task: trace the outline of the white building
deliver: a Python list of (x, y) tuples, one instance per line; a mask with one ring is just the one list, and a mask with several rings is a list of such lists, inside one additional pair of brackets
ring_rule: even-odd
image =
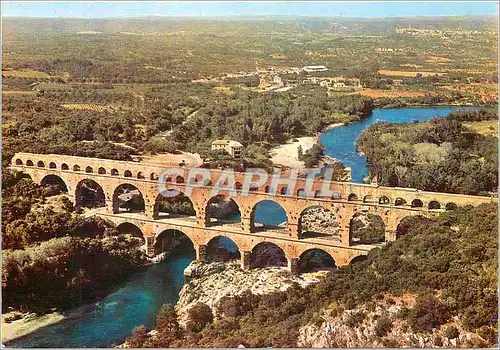
[(223, 140), (216, 140), (211, 143), (211, 151), (216, 150), (223, 149), (230, 154), (233, 158), (238, 159), (242, 158), (241, 157), (241, 153), (243, 148), (242, 144), (236, 141), (232, 140), (225, 140), (221, 139)]
[(301, 69), (304, 71), (307, 72), (319, 72), (326, 71), (330, 70), (325, 66), (323, 65), (320, 65), (316, 66), (305, 66)]

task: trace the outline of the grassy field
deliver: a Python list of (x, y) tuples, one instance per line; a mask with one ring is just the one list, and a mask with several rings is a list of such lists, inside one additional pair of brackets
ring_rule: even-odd
[(64, 108), (72, 110), (80, 110), (99, 111), (105, 111), (109, 109), (109, 107), (107, 106), (92, 104), (62, 104), (61, 106)]
[(6, 70), (2, 71), (2, 77), (23, 78), (37, 78), (46, 79), (50, 78), (49, 74), (48, 74), (44, 72), (32, 70)]
[(493, 136), (498, 137), (498, 133), (499, 129), (498, 120), (490, 120), (486, 121), (468, 123), (464, 123), (465, 126), (471, 128), (478, 133), (484, 135), (489, 136)]
[(418, 71), (410, 71), (388, 70), (380, 70), (379, 69), (378, 74), (387, 76), (396, 77), (415, 77), (419, 74), (423, 77), (433, 76), (436, 75), (441, 76), (446, 74), (447, 73), (440, 72)]
[(404, 89), (394, 89), (390, 90), (374, 89), (367, 88), (358, 92), (362, 95), (370, 97), (375, 99), (380, 98), (386, 98), (409, 97), (418, 97), (425, 96), (427, 92), (421, 91), (410, 90)]

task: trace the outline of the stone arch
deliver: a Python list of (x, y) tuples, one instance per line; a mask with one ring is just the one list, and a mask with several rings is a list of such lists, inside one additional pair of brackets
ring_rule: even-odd
[(270, 242), (261, 242), (256, 244), (251, 251), (249, 260), (250, 260), (249, 264), (250, 268), (260, 268), (270, 266), (287, 266), (287, 261), (285, 253), (283, 249), (274, 243)]
[(42, 168), (46, 167), (45, 166), (44, 162), (40, 160), (40, 161), (37, 162), (37, 167)]
[(367, 255), (359, 255), (352, 258), (349, 263), (350, 266), (357, 264), (366, 260), (367, 259)]
[(371, 244), (380, 243), (385, 241), (385, 224), (381, 216), (376, 214), (364, 212), (357, 212), (352, 217), (349, 224), (349, 241), (351, 245), (360, 244)]
[(213, 225), (221, 225), (227, 223), (236, 223), (241, 222), (241, 211), (240, 207), (236, 201), (228, 196), (223, 194), (219, 194), (210, 198), (207, 202), (205, 206), (205, 220), (206, 224)]
[(93, 173), (93, 168), (89, 166), (87, 166), (85, 170), (86, 173)]
[(225, 261), (238, 259), (240, 258), (240, 254), (238, 245), (231, 239), (225, 236), (220, 235), (214, 237), (210, 239), (206, 246), (206, 257), (208, 261)]
[(106, 169), (102, 167), (99, 167), (98, 171), (98, 175), (99, 174), (103, 175), (106, 174)]
[(342, 197), (341, 193), (337, 191), (333, 191), (333, 193), (331, 197), (332, 200), (337, 200), (342, 199)]
[(144, 197), (142, 193), (138, 188), (131, 184), (126, 183), (120, 185), (116, 187), (113, 193), (113, 212), (114, 214), (122, 212), (140, 213), (145, 211), (145, 202)]
[(196, 255), (194, 246), (194, 242), (189, 235), (186, 234), (186, 233), (176, 229), (165, 229), (155, 236), (154, 251), (154, 255), (164, 254), (165, 256), (171, 257), (180, 254), (184, 255), (188, 254), (192, 258), (194, 259)]
[(330, 210), (320, 205), (313, 205), (304, 209), (299, 216), (298, 227), (299, 238), (326, 238), (340, 241), (339, 225), (336, 220), (336, 215)]
[(23, 164), (22, 160), (18, 158), (18, 159), (15, 160), (15, 164), (19, 166), (23, 165)]
[(158, 176), (157, 174), (153, 172), (153, 173), (150, 174), (150, 180), (158, 180)]
[(441, 205), (438, 201), (434, 200), (433, 200), (428, 203), (428, 209), (441, 209)]
[(305, 251), (301, 254), (298, 262), (299, 272), (310, 272), (318, 270), (326, 270), (324, 269), (333, 270), (336, 266), (335, 261), (331, 255), (322, 249), (317, 248), (313, 248)]
[(252, 192), (257, 192), (259, 191), (259, 187), (256, 184), (252, 183), (251, 183), (249, 187), (249, 191)]
[(32, 177), (28, 174), (24, 172), (20, 172), (19, 175), (21, 179), (25, 179), (28, 180), (29, 178), (29, 181), (33, 182), (33, 181)]
[(406, 200), (402, 198), (396, 198), (394, 204), (396, 206), (403, 206), (407, 204)]
[(356, 194), (352, 193), (350, 195), (349, 193), (348, 200), (349, 201), (358, 201), (358, 196)]
[(81, 169), (79, 165), (75, 164), (73, 167), (73, 171), (81, 171)]
[(445, 209), (449, 211), (452, 211), (457, 209), (458, 207), (456, 203), (450, 202), (446, 204)]
[(155, 200), (153, 211), (153, 218), (156, 219), (176, 218), (185, 217), (195, 217), (198, 211), (193, 201), (182, 192), (172, 189), (168, 189), (158, 194)]
[(137, 179), (145, 179), (145, 178), (142, 172), (139, 171), (137, 174)]
[(34, 166), (33, 161), (29, 160), (27, 160), (26, 163), (27, 166)]
[(284, 186), (280, 188), (280, 194), (282, 195), (286, 195), (284, 196), (290, 195), (291, 191), (290, 190), (287, 186)]
[(321, 191), (322, 190), (315, 190), (314, 193), (314, 198), (318, 198), (322, 196)]
[(307, 193), (306, 193), (305, 189), (301, 188), (296, 191), (298, 192), (296, 192), (298, 197), (307, 197)]
[(422, 200), (418, 199), (414, 199), (411, 203), (411, 207), (414, 208), (423, 207), (423, 203)]
[(372, 201), (372, 196), (370, 195), (365, 195), (363, 198), (363, 203), (373, 202)]
[(111, 169), (111, 172), (110, 172), (112, 176), (118, 176), (119, 174), (118, 170), (115, 168)]
[(275, 190), (273, 186), (269, 185), (265, 186), (265, 193), (272, 194), (273, 194)]
[(384, 195), (379, 198), (379, 204), (386, 204), (384, 205), (390, 204), (390, 198)]
[(61, 169), (64, 170), (69, 170), (69, 166), (65, 163), (64, 162), (61, 166)]
[(124, 177), (132, 177), (132, 172), (129, 170), (125, 170), (124, 173)]
[(59, 191), (63, 192), (68, 193), (68, 187), (65, 181), (59, 176), (53, 174), (49, 174), (44, 177), (41, 181), (41, 185), (44, 186), (49, 186), (47, 185), (56, 186), (61, 190)]
[(278, 203), (272, 200), (261, 200), (255, 204), (252, 208), (250, 215), (250, 228), (251, 232), (264, 231), (268, 229), (286, 229), (288, 220), (288, 215), (285, 209)]
[(49, 168), (52, 169), (56, 169), (57, 167), (57, 166), (54, 162), (50, 162), (49, 164)]
[(75, 201), (77, 206), (89, 208), (97, 208), (106, 206), (106, 200), (104, 192), (102, 186), (95, 181), (87, 178), (82, 180), (77, 184), (75, 192)]
[(141, 239), (143, 242), (143, 244), (147, 242), (144, 235), (142, 231), (139, 227), (134, 224), (127, 222), (123, 222), (116, 226), (117, 231), (121, 234), (129, 234)]

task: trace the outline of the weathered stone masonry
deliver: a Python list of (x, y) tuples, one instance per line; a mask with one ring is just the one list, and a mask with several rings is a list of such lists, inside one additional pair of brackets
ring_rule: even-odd
[[(245, 196), (238, 190), (235, 197), (228, 191), (219, 192), (234, 200), (240, 209), (241, 221), (239, 226), (211, 226), (205, 210), (211, 197), (212, 186), (200, 187), (184, 183), (190, 169), (185, 168), (179, 178), (157, 179), (167, 167), (163, 165), (154, 165), (141, 163), (59, 155), (47, 155), (24, 153), (18, 153), (12, 158), (11, 168), (26, 173), (37, 183), (41, 183), (47, 175), (59, 176), (67, 186), (69, 198), (76, 201), (76, 190), (79, 183), (87, 179), (95, 181), (103, 189), (106, 206), (96, 213), (118, 225), (129, 222), (140, 228), (145, 238), (147, 252), (152, 255), (154, 245), (160, 233), (168, 229), (177, 229), (186, 234), (192, 241), (196, 250), (198, 259), (206, 260), (206, 246), (211, 239), (222, 235), (234, 240), (240, 251), (242, 267), (248, 268), (250, 251), (261, 242), (274, 243), (284, 251), (290, 270), (295, 270), (302, 254), (311, 249), (321, 249), (331, 255), (337, 266), (347, 265), (356, 257), (365, 255), (376, 245), (351, 245), (349, 237), (350, 221), (356, 213), (362, 212), (380, 215), (385, 225), (387, 241), (395, 240), (396, 228), (403, 218), (412, 215), (435, 215), (444, 210), (463, 205), (475, 205), (498, 200), (495, 198), (420, 191), (415, 189), (385, 187), (345, 182), (330, 182), (329, 189), (336, 192), (334, 198), (321, 195), (322, 180), (314, 180), (311, 193), (307, 197), (299, 196), (306, 187), (306, 179), (298, 179), (294, 187), (289, 189), (285, 183), (270, 191), (271, 179)], [(167, 187), (185, 192), (186, 187), (191, 186), (192, 193), (188, 196), (196, 212), (196, 220), (168, 219), (155, 218), (155, 205), (161, 197), (159, 190), (160, 180)], [(322, 207), (334, 213), (339, 227), (339, 239), (334, 241), (318, 238), (303, 238), (300, 234), (300, 221), (303, 211), (312, 207)], [(271, 200), (281, 205), (288, 217), (285, 232), (257, 230), (254, 224), (255, 205), (264, 200)], [(118, 213), (118, 203), (116, 189), (123, 184), (133, 185), (142, 193), (145, 205), (145, 213)], [(215, 184), (220, 175), (221, 170), (210, 170), (211, 183)], [(244, 173), (235, 173), (235, 181), (241, 185), (244, 181)], [(291, 193), (286, 196), (279, 193)]]

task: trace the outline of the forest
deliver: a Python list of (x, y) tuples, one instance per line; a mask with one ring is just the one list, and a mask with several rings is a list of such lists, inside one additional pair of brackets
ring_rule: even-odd
[[(166, 304), (157, 317), (156, 334), (152, 337), (145, 326), (138, 326), (127, 341), (132, 347), (236, 347), (241, 344), (247, 347), (296, 347), (300, 327), (310, 323), (319, 324), (323, 322), (322, 315), (330, 313), (334, 315), (364, 305), (366, 309), (373, 308), (377, 300), (411, 294), (415, 301), (414, 306), (402, 310), (397, 317), (406, 324), (414, 333), (431, 334), (434, 329), (445, 329), (444, 335), (453, 338), (458, 325), (479, 335), (463, 344), (468, 347), (493, 347), (497, 342), (497, 315), (498, 297), (496, 292), (498, 281), (497, 265), (498, 235), (497, 204), (485, 204), (478, 207), (464, 207), (452, 212), (441, 213), (436, 219), (417, 216), (406, 218), (398, 230), (398, 240), (371, 251), (365, 260), (329, 273), (325, 279), (304, 289), (298, 286), (291, 287), (287, 291), (263, 295), (255, 295), (245, 291), (236, 296), (222, 298), (214, 313), (207, 305), (199, 303), (189, 311), (186, 327), (180, 326), (174, 308)], [(377, 333), (381, 339), (391, 332), (391, 323), (396, 321), (381, 318), (376, 325), (381, 329)], [(362, 312), (351, 315), (349, 323), (354, 328), (365, 316)], [(403, 340), (395, 336), (396, 341), (383, 343), (389, 347), (400, 347)]]
[[(4, 97), (3, 143), (4, 165), (17, 152), (51, 153), (122, 160), (132, 160), (134, 155), (181, 151), (198, 152), (204, 157), (210, 157), (210, 143), (215, 139), (227, 137), (238, 140), (246, 146), (243, 165), (269, 167), (268, 150), (272, 147), (294, 137), (314, 135), (332, 123), (354, 121), (369, 115), (374, 107), (371, 98), (354, 95), (329, 96), (324, 87), (309, 87), (279, 94), (263, 94), (237, 89), (231, 94), (220, 93), (209, 86), (198, 84), (172, 84), (161, 87), (146, 88), (141, 106), (100, 111), (86, 110), (67, 110), (61, 103), (79, 103), (90, 100), (111, 103), (106, 94), (102, 95), (100, 89), (89, 90), (86, 94), (82, 95), (75, 91), (52, 93), (39, 92), (37, 96), (15, 95)], [(128, 101), (129, 96), (117, 94), (115, 98), (121, 101)]]
[(498, 120), (498, 113), (482, 110), (475, 111), (456, 111), (443, 118), (436, 118), (428, 122), (416, 122), (409, 124), (385, 123), (376, 123), (366, 130), (358, 140), (357, 145), (358, 149), (366, 154), (367, 160), (367, 166), (371, 175), (376, 178), (379, 184), (386, 186), (417, 188), (423, 190), (489, 196), (491, 192), (496, 192), (498, 185), (498, 137), (480, 134), (462, 124), (466, 122), (477, 122), (489, 120)]

